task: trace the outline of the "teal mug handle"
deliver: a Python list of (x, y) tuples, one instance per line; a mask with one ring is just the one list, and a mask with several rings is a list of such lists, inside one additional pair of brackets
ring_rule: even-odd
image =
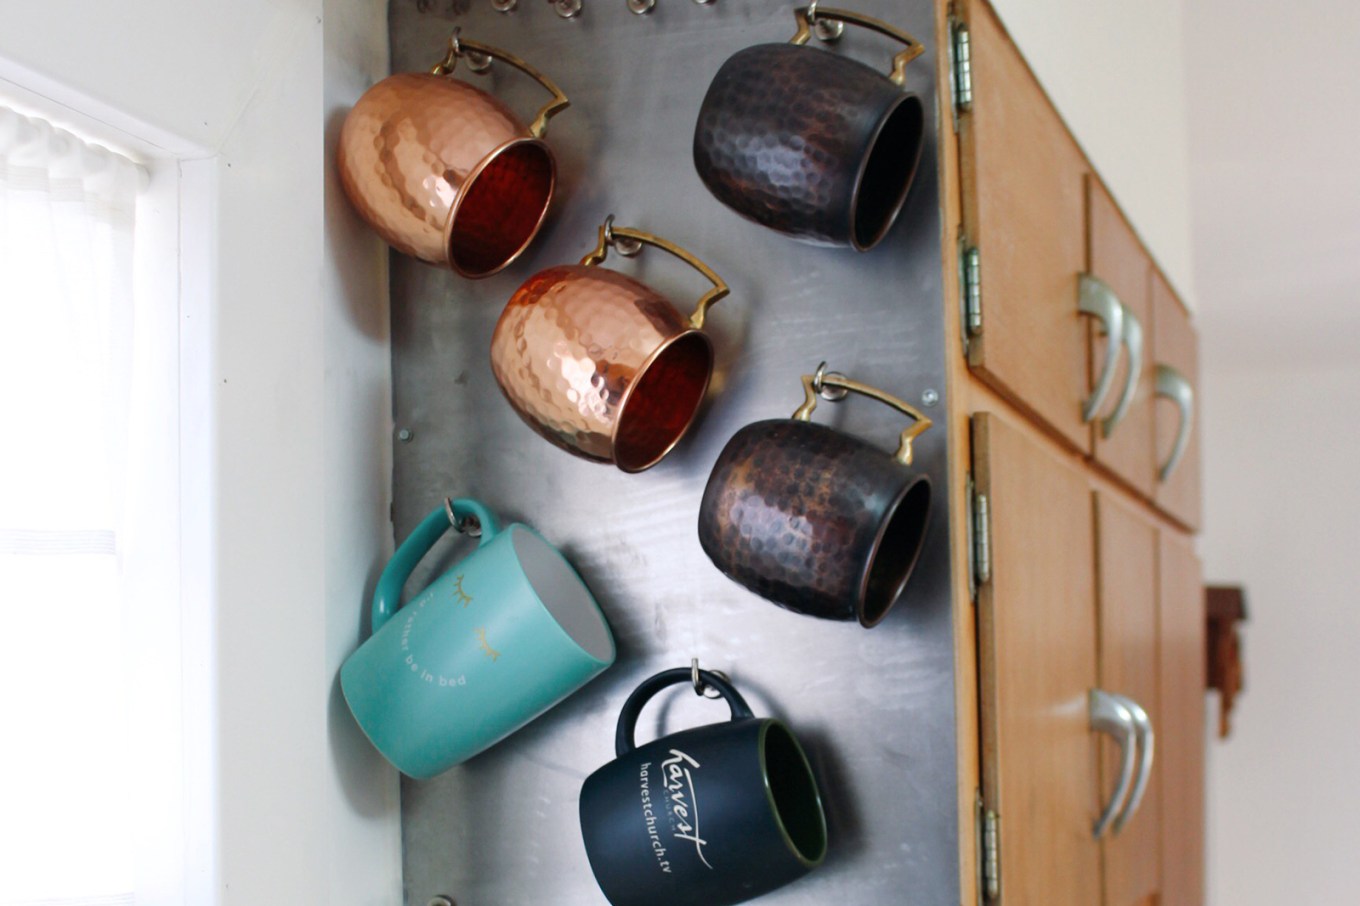
[(444, 506), (429, 514), (400, 545), (382, 572), (374, 592), (371, 617), (371, 634), (375, 634), (400, 608), (403, 588), (418, 563), (449, 530), (455, 529), (461, 533), (475, 534), (479, 531), (479, 547), (485, 545), (501, 531), (497, 519), (485, 505), (471, 498), (445, 499)]

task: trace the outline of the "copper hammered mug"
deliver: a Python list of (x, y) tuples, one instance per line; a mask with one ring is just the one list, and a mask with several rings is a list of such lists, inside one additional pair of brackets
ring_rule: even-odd
[[(794, 612), (835, 620), (857, 620), (863, 627), (872, 627), (884, 618), (905, 587), (923, 546), (932, 495), (929, 478), (911, 469), (913, 440), (930, 427), (931, 421), (905, 401), (827, 370), (824, 362), (815, 374), (802, 376), (806, 399), (791, 417), (747, 424), (732, 437), (715, 463), (702, 498), (698, 527), (701, 546), (720, 571), (755, 593)], [(877, 399), (914, 419), (901, 433), (898, 450), (892, 455), (856, 437), (809, 421), (818, 398), (838, 401), (853, 392)]]
[[(549, 118), (569, 106), (569, 100), (552, 81), (524, 61), (503, 50), (460, 38), (455, 30), (446, 59), (427, 73), (400, 73), (381, 80), (363, 94), (345, 119), (339, 142), (338, 164), (342, 185), (358, 212), (389, 244), (404, 253), (475, 279), (492, 275), (511, 263), (534, 239), (549, 208), (556, 181), (556, 160), (543, 138)], [(494, 57), (522, 70), (554, 95), (527, 128), (499, 99), (450, 75), (461, 58), (473, 72), (487, 72)]]
[[(817, 9), (816, 2), (795, 11), (799, 30), (788, 44), (770, 43), (744, 49), (726, 61), (715, 76), (702, 103), (693, 138), (693, 158), (698, 175), (718, 200), (748, 219), (807, 242), (869, 250), (885, 236), (903, 206), (920, 158), (924, 131), (924, 109), (920, 99), (904, 90), (907, 64), (925, 50), (919, 41), (901, 30), (873, 18), (840, 9)], [(907, 47), (896, 55), (889, 77), (859, 62), (806, 46), (814, 32), (824, 40), (835, 40), (848, 22), (901, 41)]]
[[(586, 459), (612, 463), (625, 472), (640, 472), (659, 462), (688, 430), (707, 391), (714, 364), (714, 346), (702, 329), (709, 306), (728, 295), (728, 286), (709, 267), (686, 250), (660, 237), (631, 228), (614, 227), (612, 215), (600, 228), (597, 247), (578, 264), (553, 267), (533, 275), (512, 295), (495, 328), (491, 343), (491, 368), (507, 400), (529, 426), (553, 444)], [(625, 274), (601, 267), (611, 247), (627, 258), (638, 254), (645, 245), (655, 246), (683, 260), (714, 284), (686, 318), (662, 295)]]

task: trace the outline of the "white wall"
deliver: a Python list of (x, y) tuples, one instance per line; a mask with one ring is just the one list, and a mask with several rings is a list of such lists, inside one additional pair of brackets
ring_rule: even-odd
[(7, 0), (0, 38), (0, 75), (77, 108), (92, 110), (111, 130), (127, 132), (129, 144), (183, 159), (185, 200), (215, 228), (186, 232), (182, 328), (190, 353), (182, 374), (200, 432), (185, 439), (185, 478), (207, 531), (187, 536), (185, 620), (214, 643), (205, 661), (188, 664), (190, 690), (205, 694), (215, 733), (205, 754), (206, 783), (190, 797), (212, 823), (215, 846), (206, 861), (193, 865), (199, 885), (189, 902), (250, 906), (290, 903), (393, 904), (401, 902), (397, 779), (354, 728), (335, 689), (338, 666), (358, 639), (366, 593), (389, 548), (390, 404), (385, 256), (381, 243), (354, 222), (330, 175), (331, 146), (343, 109), (386, 68), (385, 4), (371, 0), (139, 0), (134, 4), (93, 4), (71, 0)]
[(1190, 306), (1194, 305), (1188, 134), (1182, 12), (1184, 0), (1143, 0), (1139, 2), (1092, 2), (1088, 0), (993, 0), (993, 5), (1056, 106), (1174, 287)]
[(1360, 40), (1360, 8), (1348, 0), (1300, 0), (1287, 6), (1226, 0), (1186, 3), (1187, 72), (1191, 128), (1195, 255), (1202, 338), (1206, 473), (1204, 559), (1209, 578), (1246, 585), (1250, 615), (1243, 637), (1247, 688), (1236, 708), (1231, 739), (1209, 746), (1209, 881), (1212, 903), (1221, 906), (1356, 902), (1352, 866), (1360, 834), (1360, 779), (1351, 757), (1360, 745), (1360, 727), (1351, 717), (1355, 690), (1360, 687), (1360, 618), (1352, 569), (1360, 536), (1360, 482), (1353, 464), (1360, 435), (1354, 416), (1360, 401), (1360, 180), (1359, 82), (1353, 52)]
[(1206, 459), (1206, 533), (1201, 544), (1209, 577), (1245, 585), (1250, 618), (1243, 632), (1247, 688), (1235, 706), (1231, 739), (1209, 746), (1209, 879), (1212, 903), (1222, 906), (1268, 906), (1355, 902), (1354, 853), (1360, 838), (1360, 776), (1355, 767), (1355, 753), (1360, 750), (1360, 723), (1355, 718), (1355, 694), (1360, 685), (1360, 608), (1356, 604), (1356, 549), (1360, 536), (1360, 485), (1354, 477), (1360, 440), (1360, 369), (1353, 367), (1258, 369), (1219, 359), (1211, 346), (1205, 372), (1204, 440)]

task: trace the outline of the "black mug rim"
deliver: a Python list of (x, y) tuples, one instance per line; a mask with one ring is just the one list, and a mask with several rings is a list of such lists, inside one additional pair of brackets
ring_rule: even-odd
[[(787, 725), (775, 718), (763, 718), (759, 734), (758, 747), (764, 790), (771, 814), (786, 847), (804, 867), (810, 870), (821, 865), (825, 859), (828, 848), (828, 830), (820, 788), (816, 781), (816, 776), (804, 749)], [(799, 764), (806, 780), (811, 789), (818, 820), (819, 850), (814, 858), (809, 858), (793, 838), (781, 813), (770, 779), (770, 766), (767, 744), (771, 730), (778, 730), (791, 745), (799, 758)]]

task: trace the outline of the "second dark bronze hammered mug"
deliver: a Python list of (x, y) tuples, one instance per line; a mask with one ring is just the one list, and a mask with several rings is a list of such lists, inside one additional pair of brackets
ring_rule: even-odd
[[(364, 93), (347, 116), (339, 140), (338, 167), (342, 185), (358, 212), (389, 244), (404, 253), (471, 278), (489, 277), (511, 263), (535, 238), (550, 205), (556, 181), (556, 159), (543, 138), (549, 118), (569, 106), (569, 100), (552, 81), (524, 61), (505, 51), (461, 38), (454, 31), (446, 58), (428, 73), (397, 73), (378, 82)], [(486, 72), (494, 58), (502, 60), (537, 80), (553, 96), (527, 128), (504, 103), (481, 89), (451, 77), (460, 58), (474, 72)]]
[[(884, 618), (907, 584), (926, 536), (932, 492), (928, 477), (911, 469), (913, 440), (930, 427), (931, 421), (905, 401), (827, 370), (824, 362), (814, 374), (802, 376), (806, 399), (790, 419), (765, 420), (745, 426), (732, 437), (716, 461), (702, 498), (698, 526), (700, 544), (720, 571), (755, 593), (794, 612), (834, 620), (857, 620), (863, 627), (872, 627)], [(819, 396), (835, 402), (853, 392), (876, 399), (911, 417), (914, 422), (901, 432), (898, 449), (891, 455), (859, 438), (809, 421)]]
[[(714, 346), (702, 329), (709, 306), (728, 295), (728, 287), (715, 272), (688, 251), (660, 237), (631, 228), (614, 227), (612, 214), (600, 228), (597, 247), (577, 264), (549, 268), (530, 277), (512, 296), (496, 325), (491, 342), (491, 369), (508, 401), (528, 425), (550, 442), (583, 458), (612, 463), (625, 472), (640, 472), (659, 462), (687, 432), (705, 396), (714, 366)], [(691, 266), (713, 283), (687, 318), (655, 290), (624, 274), (601, 266), (611, 248), (628, 258), (640, 253), (644, 244), (663, 249)]]
[[(702, 103), (693, 139), (693, 159), (700, 178), (719, 201), (751, 220), (804, 241), (869, 250), (885, 236), (905, 202), (920, 157), (924, 132), (924, 109), (919, 97), (904, 91), (905, 67), (925, 49), (914, 37), (879, 20), (840, 9), (817, 9), (817, 3), (795, 11), (799, 29), (789, 44), (764, 44), (744, 49), (727, 60), (716, 75)], [(860, 62), (806, 46), (813, 33), (832, 40), (840, 23), (856, 24), (900, 41), (907, 47), (895, 56), (892, 74), (887, 77)]]

